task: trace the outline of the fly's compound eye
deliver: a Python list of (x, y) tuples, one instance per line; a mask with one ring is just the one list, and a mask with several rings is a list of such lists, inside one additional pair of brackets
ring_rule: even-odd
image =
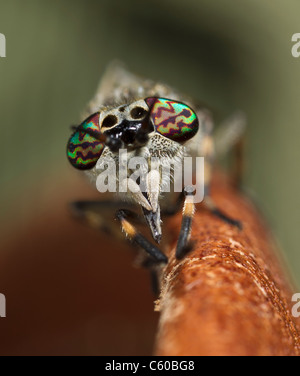
[(100, 134), (99, 119), (100, 113), (95, 113), (88, 118), (81, 124), (70, 138), (68, 142), (67, 149), (67, 156), (71, 164), (76, 168), (82, 170), (87, 170), (93, 168), (96, 164), (105, 146), (103, 142), (99, 141)]
[(168, 99), (151, 97), (145, 99), (146, 102), (150, 109), (150, 119), (158, 133), (172, 140), (180, 143), (188, 140), (194, 136), (197, 132), (199, 127), (199, 122), (196, 114), (190, 107), (183, 103)]

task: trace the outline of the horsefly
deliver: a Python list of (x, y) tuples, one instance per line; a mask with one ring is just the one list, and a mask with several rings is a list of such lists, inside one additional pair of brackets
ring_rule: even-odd
[[(76, 127), (67, 144), (67, 156), (72, 166), (85, 172), (102, 195), (106, 194), (109, 199), (105, 201), (79, 201), (72, 204), (77, 215), (95, 226), (115, 234), (121, 235), (120, 227), (130, 241), (146, 252), (148, 264), (154, 267), (168, 263), (168, 258), (159, 247), (163, 237), (162, 222), (163, 215), (173, 215), (183, 206), (181, 227), (176, 248), (176, 258), (181, 260), (191, 248), (190, 237), (195, 205), (201, 202), (230, 225), (241, 228), (240, 222), (227, 216), (218, 209), (210, 196), (210, 185), (214, 156), (213, 123), (209, 111), (196, 105), (192, 100), (166, 85), (141, 78), (129, 72), (121, 65), (115, 63), (110, 65), (101, 81), (95, 96), (90, 103), (81, 123)], [(222, 137), (227, 149), (243, 132), (245, 122), (242, 115), (237, 115), (226, 130), (227, 137)], [(149, 241), (137, 227), (141, 222), (145, 224), (150, 231), (153, 240)], [(120, 225), (116, 227), (112, 218), (108, 219), (112, 212)]]

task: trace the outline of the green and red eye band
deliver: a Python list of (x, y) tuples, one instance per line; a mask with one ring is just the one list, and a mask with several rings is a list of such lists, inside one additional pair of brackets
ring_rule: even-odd
[[(199, 126), (197, 115), (190, 107), (183, 103), (169, 99), (153, 97), (144, 99), (149, 108), (148, 118), (157, 133), (173, 141), (181, 143), (185, 142), (192, 138), (197, 133)], [(77, 169), (86, 170), (93, 168), (100, 157), (107, 142), (105, 135), (101, 133), (99, 121), (100, 115), (99, 112), (92, 115), (81, 124), (70, 138), (67, 147), (67, 156), (71, 164)]]
[(146, 98), (146, 102), (150, 109), (150, 119), (156, 131), (163, 136), (180, 143), (187, 141), (197, 133), (199, 125), (196, 113), (188, 106), (183, 103), (168, 99), (160, 98)]
[(81, 124), (70, 138), (67, 147), (67, 156), (71, 164), (78, 169), (87, 170), (93, 168), (101, 155), (104, 148), (105, 144), (99, 140), (101, 137), (101, 133), (99, 123), (100, 112), (92, 115)]

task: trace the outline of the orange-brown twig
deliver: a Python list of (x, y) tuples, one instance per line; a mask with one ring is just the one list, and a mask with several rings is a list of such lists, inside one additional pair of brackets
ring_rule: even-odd
[[(231, 217), (240, 220), (243, 224), (243, 231), (226, 224), (199, 205), (193, 222), (192, 239), (195, 243), (193, 251), (182, 260), (177, 261), (174, 256), (176, 242), (175, 238), (169, 253), (170, 261), (163, 273), (161, 294), (156, 307), (161, 312), (155, 352), (158, 355), (299, 355), (300, 340), (297, 324), (291, 314), (291, 290), (285, 278), (283, 269), (274, 254), (274, 244), (268, 230), (251, 203), (232, 188), (224, 178), (218, 175), (213, 179), (212, 196), (220, 208)], [(170, 233), (177, 233), (180, 225), (180, 215), (168, 224)]]

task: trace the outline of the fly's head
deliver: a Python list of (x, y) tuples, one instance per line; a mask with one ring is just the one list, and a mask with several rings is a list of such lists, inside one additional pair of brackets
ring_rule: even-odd
[(125, 190), (126, 196), (142, 207), (144, 214), (152, 233), (154, 239), (159, 242), (161, 237), (159, 196), (165, 183), (163, 175), (160, 170), (153, 171), (152, 158), (164, 159), (164, 163), (168, 167), (182, 161), (184, 154), (184, 144), (196, 135), (199, 127), (199, 123), (196, 113), (186, 104), (169, 99), (156, 97), (149, 97), (134, 102), (98, 112), (92, 115), (80, 124), (69, 140), (67, 148), (67, 155), (70, 162), (75, 168), (82, 170), (90, 170), (92, 175), (97, 177), (100, 172), (109, 161), (113, 160), (115, 165), (120, 166), (119, 152), (122, 148), (127, 151), (129, 159), (136, 156), (143, 157), (146, 162), (147, 168), (141, 179), (145, 184), (143, 189), (137, 185), (137, 181), (132, 179), (132, 169), (126, 166), (126, 173), (121, 178), (118, 168), (115, 169), (117, 180), (122, 187), (124, 182), (129, 189)]
[(146, 147), (150, 152), (150, 156), (170, 155), (170, 159), (174, 154), (174, 150), (181, 149), (184, 143), (189, 140), (197, 133), (199, 125), (196, 113), (187, 105), (183, 103), (169, 99), (154, 97), (142, 99), (135, 102), (99, 112), (92, 115), (79, 125), (74, 134), (70, 137), (67, 148), (67, 155), (70, 162), (75, 168), (83, 170), (89, 170), (93, 168), (101, 157), (105, 150), (111, 155), (117, 155), (120, 149), (126, 149), (134, 154), (138, 153), (142, 147)]

